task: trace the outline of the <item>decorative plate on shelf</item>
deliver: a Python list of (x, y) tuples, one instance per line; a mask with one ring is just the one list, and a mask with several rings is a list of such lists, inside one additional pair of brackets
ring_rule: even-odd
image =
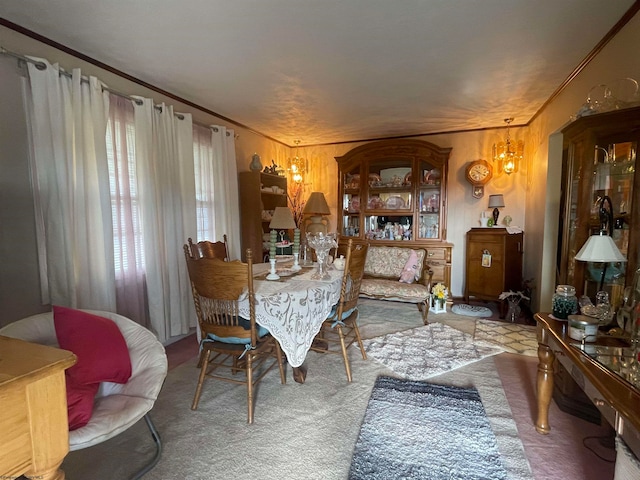
[(349, 202), (348, 211), (351, 213), (356, 213), (360, 211), (360, 201), (359, 196), (355, 195), (354, 195)]
[(371, 197), (368, 203), (368, 208), (372, 210), (382, 209), (385, 208), (385, 203), (380, 197), (374, 196), (375, 197)]
[(408, 172), (405, 176), (402, 183), (403, 186), (406, 186), (411, 184), (412, 176), (412, 172)]
[(405, 203), (401, 196), (390, 196), (386, 201), (385, 205), (387, 209), (389, 209), (393, 210), (405, 208)]

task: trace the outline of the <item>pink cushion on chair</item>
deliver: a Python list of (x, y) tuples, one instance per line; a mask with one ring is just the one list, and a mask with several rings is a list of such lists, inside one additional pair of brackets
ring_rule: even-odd
[(417, 254), (415, 250), (411, 250), (410, 256), (405, 265), (402, 271), (399, 281), (405, 283), (413, 283), (416, 279), (416, 274), (418, 270), (418, 258)]
[(53, 309), (56, 334), (60, 347), (74, 353), (78, 358), (77, 363), (68, 369), (68, 373), (76, 383), (83, 385), (102, 382), (126, 383), (131, 376), (132, 368), (127, 344), (119, 328), (112, 320), (85, 312), (64, 307), (54, 306)]

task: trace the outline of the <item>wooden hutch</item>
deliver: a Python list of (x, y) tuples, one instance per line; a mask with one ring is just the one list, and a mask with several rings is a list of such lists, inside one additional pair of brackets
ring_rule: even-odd
[(426, 141), (413, 139), (396, 139), (373, 142), (360, 146), (337, 158), (339, 172), (338, 197), (338, 231), (342, 240), (351, 239), (362, 242), (366, 241), (373, 245), (384, 245), (422, 248), (427, 251), (428, 263), (434, 272), (432, 282), (443, 282), (450, 290), (451, 280), (451, 257), (453, 245), (446, 242), (447, 194), (448, 161), (451, 148), (442, 148)]

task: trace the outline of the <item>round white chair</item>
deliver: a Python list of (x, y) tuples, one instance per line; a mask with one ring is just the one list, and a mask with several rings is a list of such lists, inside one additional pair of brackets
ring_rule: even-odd
[[(127, 318), (117, 314), (103, 311), (84, 310), (89, 313), (114, 320), (125, 339), (129, 351), (132, 369), (131, 377), (126, 384), (102, 382), (95, 399), (93, 412), (89, 424), (69, 432), (70, 451), (87, 448), (105, 441), (128, 429), (144, 417), (156, 445), (156, 453), (151, 460), (131, 478), (139, 479), (156, 465), (162, 452), (162, 442), (149, 414), (159, 394), (167, 374), (168, 366), (165, 349), (152, 332)], [(0, 329), (0, 335), (6, 336), (49, 346), (58, 347), (52, 311), (28, 317), (12, 323)]]

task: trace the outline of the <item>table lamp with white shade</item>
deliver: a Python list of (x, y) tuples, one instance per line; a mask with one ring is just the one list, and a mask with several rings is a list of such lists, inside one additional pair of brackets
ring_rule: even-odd
[[(270, 253), (269, 257), (270, 267), (270, 273), (265, 277), (269, 280), (276, 280), (280, 278), (275, 269), (276, 257), (276, 247), (283, 248), (289, 245), (283, 245), (285, 230), (296, 229), (296, 225), (291, 210), (287, 207), (276, 207), (269, 226), (271, 230), (270, 237)], [(280, 243), (277, 242), (277, 230), (280, 230)]]
[[(574, 258), (578, 261), (604, 263), (603, 269), (599, 286), (599, 291), (603, 290), (604, 283), (607, 267), (609, 262), (626, 262), (627, 260), (617, 247), (613, 239), (609, 234), (613, 232), (613, 214), (611, 201), (608, 196), (604, 196), (600, 203), (600, 216), (601, 226), (599, 234), (591, 235)], [(609, 203), (609, 210), (604, 207), (605, 201)]]
[(499, 208), (505, 207), (504, 199), (502, 194), (495, 194), (489, 196), (489, 201), (488, 208), (493, 208), (493, 214), (494, 226), (498, 226)]

